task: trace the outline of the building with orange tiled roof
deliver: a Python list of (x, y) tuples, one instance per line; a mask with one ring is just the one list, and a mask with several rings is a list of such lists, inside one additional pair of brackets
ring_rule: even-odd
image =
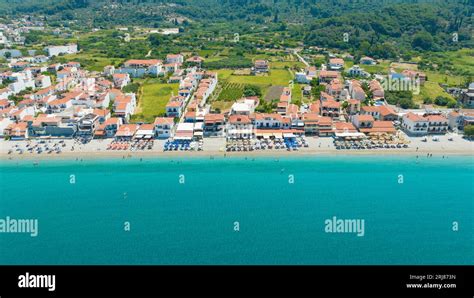
[(261, 59), (257, 59), (254, 63), (254, 67), (252, 68), (252, 72), (255, 74), (261, 73), (265, 73), (269, 72), (270, 68), (269, 62), (266, 60)]
[(426, 74), (423, 72), (412, 70), (407, 70), (409, 69), (402, 71), (402, 75), (411, 79), (412, 80), (419, 80), (420, 84), (422, 85), (426, 82), (427, 78)]
[(340, 73), (336, 71), (327, 71), (321, 70), (319, 74), (319, 82), (328, 84), (329, 83), (334, 79), (336, 79), (340, 77)]
[(442, 115), (428, 115), (424, 117), (428, 122), (428, 134), (443, 134), (447, 133), (449, 125), (448, 124), (448, 119)]
[(178, 96), (176, 97), (172, 97), (168, 103), (165, 108), (166, 110), (166, 116), (169, 117), (181, 117), (184, 107), (184, 98)]
[(344, 68), (344, 60), (340, 58), (333, 58), (329, 60), (329, 65), (328, 63), (329, 69), (338, 71)]
[(11, 140), (22, 140), (28, 138), (28, 123), (26, 122), (15, 122), (17, 123), (12, 123), (4, 130), (3, 134), (6, 136), (10, 137)]
[(115, 135), (116, 140), (117, 139), (121, 139), (128, 140), (132, 139), (135, 134), (139, 128), (139, 125), (137, 124), (124, 124), (119, 127)]
[(375, 120), (373, 116), (369, 115), (356, 115), (352, 117), (352, 123), (356, 128), (360, 130), (361, 129), (370, 128), (372, 127)]
[(365, 100), (367, 96), (363, 88), (362, 89), (362, 85), (359, 81), (355, 80), (352, 80), (349, 86), (349, 90), (351, 98), (363, 101)]
[(334, 124), (335, 132), (338, 133), (353, 133), (357, 132), (357, 130), (355, 126), (352, 123), (348, 122), (337, 122)]
[(225, 130), (225, 118), (223, 114), (206, 114), (204, 118), (203, 134), (207, 137), (212, 136), (221, 136), (224, 134)]
[(130, 84), (131, 81), (130, 76), (128, 73), (116, 73), (112, 75), (113, 81), (115, 87), (121, 89), (127, 85)]
[(170, 117), (157, 117), (154, 122), (155, 128), (155, 137), (160, 139), (164, 139), (172, 137), (172, 132), (175, 126), (174, 118)]
[(227, 123), (227, 137), (231, 139), (243, 139), (254, 138), (255, 134), (254, 126), (251, 119), (248, 115), (233, 114), (229, 116)]
[(398, 113), (397, 113), (391, 108), (387, 106), (383, 105), (384, 106), (365, 106), (361, 108), (361, 114), (368, 115), (370, 115), (374, 117), (374, 119), (384, 121), (395, 121), (399, 119)]
[(166, 57), (166, 63), (171, 64), (182, 64), (184, 62), (184, 58), (183, 55), (179, 54), (168, 54)]
[(114, 137), (116, 133), (119, 128), (123, 123), (123, 119), (118, 117), (111, 117), (106, 120), (101, 124), (99, 125), (95, 131), (95, 133), (94, 137), (101, 138), (110, 138)]
[(384, 90), (382, 86), (378, 80), (374, 79), (369, 84), (369, 88), (372, 93), (373, 99), (376, 100), (380, 100), (385, 98), (385, 95)]
[(336, 101), (332, 99), (328, 99), (330, 100), (321, 101), (321, 113), (320, 111), (321, 116), (325, 116), (330, 117), (334, 119), (338, 119), (340, 117), (341, 109), (341, 103)]
[(428, 134), (428, 129), (429, 123), (428, 119), (427, 119), (420, 115), (415, 114), (410, 112), (410, 113), (405, 114), (402, 118), (402, 127), (404, 131), (411, 135), (419, 136)]
[(318, 133), (319, 113), (315, 113), (309, 112), (308, 113), (304, 113), (301, 117), (302, 122), (303, 120), (304, 125), (304, 129), (305, 135), (309, 136), (312, 135), (317, 135)]
[(396, 130), (392, 122), (393, 121), (373, 121), (371, 127), (361, 127), (360, 126), (359, 131), (363, 133), (370, 134), (376, 133), (377, 134), (395, 134)]
[(361, 101), (360, 101), (356, 99), (348, 99), (347, 102), (348, 103), (347, 110), (349, 115), (353, 115), (358, 114), (360, 113), (361, 105)]
[(452, 111), (452, 112), (448, 114), (448, 125), (451, 130), (456, 131), (463, 131), (465, 126), (470, 125), (474, 125), (474, 109), (463, 109), (456, 111)]
[(203, 63), (205, 59), (199, 56), (193, 56), (189, 58), (185, 61), (189, 63), (201, 65), (202, 61)]

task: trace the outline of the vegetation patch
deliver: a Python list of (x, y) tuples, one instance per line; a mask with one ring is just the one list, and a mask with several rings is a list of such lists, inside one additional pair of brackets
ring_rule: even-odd
[(162, 116), (165, 114), (165, 108), (172, 94), (177, 95), (179, 86), (177, 83), (173, 84), (162, 83), (157, 79), (145, 79), (141, 85), (140, 89), (139, 104), (140, 113), (134, 115), (133, 119), (134, 121), (153, 122), (155, 117)]
[(244, 93), (244, 86), (243, 84), (233, 83), (224, 83), (222, 90), (218, 97), (217, 101), (232, 101), (232, 102), (242, 97)]

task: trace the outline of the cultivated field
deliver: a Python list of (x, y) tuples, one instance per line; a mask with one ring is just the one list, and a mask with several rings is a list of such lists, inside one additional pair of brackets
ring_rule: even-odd
[(139, 108), (139, 112), (133, 116), (133, 120), (136, 121), (153, 122), (155, 117), (162, 116), (165, 112), (165, 108), (172, 94), (177, 95), (178, 91), (179, 84), (177, 83), (172, 84), (162, 83), (157, 79), (146, 79), (142, 80), (135, 80), (142, 83), (139, 92), (139, 103), (138, 101)]

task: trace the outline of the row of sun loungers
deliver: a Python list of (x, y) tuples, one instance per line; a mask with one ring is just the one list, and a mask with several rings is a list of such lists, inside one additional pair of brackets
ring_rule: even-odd
[(357, 149), (355, 150), (364, 149), (384, 149), (409, 148), (408, 144), (402, 143), (394, 143), (396, 142), (390, 143), (377, 142), (365, 141), (337, 141), (337, 139), (334, 143), (335, 147), (339, 150), (344, 149)]
[(286, 149), (289, 151), (293, 150), (297, 150), (302, 147), (310, 147), (304, 138), (300, 137), (301, 138), (289, 139), (283, 139), (277, 138), (273, 139), (253, 140), (243, 139), (245, 140), (228, 140), (226, 146), (226, 151), (252, 151), (256, 150), (279, 149)]
[(178, 151), (176, 150), (182, 151), (193, 151), (197, 150), (198, 151), (202, 151), (203, 149), (203, 142), (204, 141), (200, 140), (197, 142), (189, 140), (168, 140), (164, 145), (163, 151)]

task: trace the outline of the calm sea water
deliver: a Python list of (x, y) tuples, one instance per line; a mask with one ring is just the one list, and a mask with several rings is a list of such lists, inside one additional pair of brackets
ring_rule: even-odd
[[(228, 159), (164, 159), (85, 161), (41, 161), (35, 166), (32, 161), (0, 161), (0, 218), (38, 218), (40, 232), (36, 238), (25, 234), (0, 234), (0, 264), (474, 264), (474, 162), (473, 157), (426, 158), (404, 157), (309, 157), (305, 158)], [(365, 219), (365, 236), (359, 237), (352, 233), (325, 233), (324, 221), (334, 216), (341, 219)], [(126, 220), (130, 223), (130, 231), (123, 231)], [(459, 231), (453, 231), (453, 221), (458, 223)], [(239, 223), (240, 231), (234, 231), (235, 222)], [(403, 175), (403, 183), (399, 183), (399, 175)], [(289, 183), (291, 174), (295, 183)]]

